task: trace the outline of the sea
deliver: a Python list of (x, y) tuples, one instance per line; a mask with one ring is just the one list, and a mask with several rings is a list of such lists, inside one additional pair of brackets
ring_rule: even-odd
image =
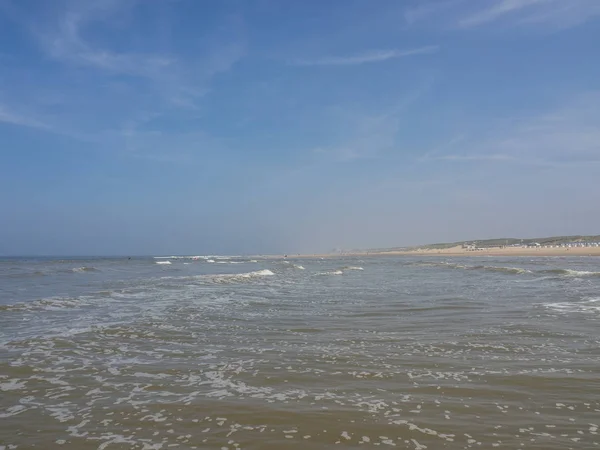
[(204, 256), (196, 257), (94, 258), (7, 258), (0, 260), (0, 449), (219, 449), (328, 449), (333, 448), (466, 449), (600, 449), (600, 257), (503, 257), (377, 256), (288, 259), (276, 258)]

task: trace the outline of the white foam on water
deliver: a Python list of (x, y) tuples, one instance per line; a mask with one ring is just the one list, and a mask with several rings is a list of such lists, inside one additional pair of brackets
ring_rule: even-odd
[(82, 273), (89, 272), (98, 271), (98, 269), (93, 267), (89, 267), (83, 266), (82, 267), (78, 267), (74, 268), (71, 269), (71, 272), (76, 273)]
[(238, 278), (251, 278), (276, 275), (271, 270), (267, 269), (262, 270), (237, 274), (227, 274), (207, 276), (209, 278), (220, 278), (225, 279), (229, 278), (233, 279)]
[(294, 264), (293, 267), (300, 270), (305, 270), (305, 269), (302, 265), (298, 265)]
[(548, 309), (556, 312), (567, 313), (579, 313), (596, 314), (600, 313), (600, 297), (594, 297), (592, 298), (588, 298), (578, 302), (563, 302), (545, 303), (541, 305)]
[(485, 270), (501, 272), (516, 274), (525, 274), (532, 273), (530, 270), (522, 268), (514, 267), (509, 267), (487, 266), (483, 266), (482, 269)]
[(15, 405), (6, 409), (6, 412), (2, 413), (0, 413), (0, 418), (5, 418), (17, 415), (27, 410), (26, 406), (20, 405)]
[(163, 265), (169, 265), (173, 264), (169, 261), (157, 261), (154, 263), (158, 264)]
[(233, 274), (204, 275), (197, 276), (193, 279), (200, 280), (206, 280), (207, 282), (220, 283), (231, 283), (258, 278), (271, 276), (276, 275), (271, 270), (267, 269), (245, 273)]
[(575, 277), (579, 278), (584, 277), (600, 277), (600, 272), (596, 271), (572, 270), (574, 269), (551, 269), (549, 270), (545, 270), (541, 272), (545, 273), (549, 273), (561, 275), (565, 277)]
[(26, 381), (22, 381), (19, 379), (11, 379), (7, 381), (0, 383), (0, 390), (3, 391), (8, 391), (19, 390), (25, 387)]
[(31, 302), (23, 302), (10, 305), (1, 305), (0, 310), (13, 311), (56, 311), (68, 308), (76, 308), (80, 306), (82, 300), (89, 298), (90, 297), (82, 296), (76, 299), (74, 298), (67, 298), (53, 297), (45, 298)]
[(319, 275), (325, 275), (323, 276), (330, 275), (343, 275), (343, 271), (341, 270), (334, 270), (336, 271), (320, 272), (316, 274)]
[(565, 272), (566, 276), (579, 277), (596, 276), (600, 276), (600, 272), (592, 271), (583, 271), (566, 269)]
[(524, 268), (514, 267), (493, 266), (479, 265), (467, 265), (448, 262), (420, 262), (412, 264), (414, 265), (426, 267), (442, 267), (455, 269), (472, 270), (476, 271), (478, 270), (496, 272), (516, 275), (520, 275), (533, 273), (532, 271)]
[(346, 266), (341, 269), (348, 270), (355, 270), (360, 271), (364, 270), (364, 268), (359, 266)]

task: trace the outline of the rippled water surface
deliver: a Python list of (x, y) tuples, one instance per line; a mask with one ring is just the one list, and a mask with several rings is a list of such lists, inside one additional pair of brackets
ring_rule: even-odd
[(168, 259), (9, 259), (0, 261), (0, 449), (24, 448), (119, 449), (304, 449), (394, 447), (411, 449), (518, 448), (545, 449), (600, 449), (600, 258), (508, 258), (366, 257), (283, 261), (242, 258)]

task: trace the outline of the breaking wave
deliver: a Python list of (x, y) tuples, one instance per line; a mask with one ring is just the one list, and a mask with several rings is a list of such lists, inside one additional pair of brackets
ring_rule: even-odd
[(77, 308), (80, 304), (80, 299), (76, 298), (70, 298), (51, 297), (29, 302), (23, 302), (10, 305), (0, 305), (0, 311), (31, 311), (54, 310), (58, 310), (70, 308)]
[(488, 266), (473, 266), (470, 270), (483, 270), (490, 271), (507, 273), (514, 274), (521, 274), (532, 273), (531, 271), (523, 268), (510, 267)]
[(227, 283), (233, 283), (241, 281), (275, 275), (273, 271), (266, 269), (246, 273), (236, 274), (211, 275), (209, 276), (199, 276), (203, 279), (210, 282), (226, 284)]
[(184, 276), (175, 277), (171, 276), (160, 277), (159, 280), (173, 280), (188, 281), (212, 284), (226, 284), (246, 281), (276, 275), (270, 270), (265, 269), (251, 272), (234, 274), (219, 274)]
[(345, 266), (340, 270), (355, 270), (360, 271), (364, 270), (363, 267), (357, 266)]
[(155, 264), (164, 265), (170, 265), (173, 264), (169, 261), (156, 261)]
[(575, 313), (600, 314), (600, 297), (596, 297), (594, 298), (589, 298), (582, 301), (576, 302), (563, 302), (547, 303), (541, 305), (544, 307), (552, 311), (560, 313)]
[(493, 266), (481, 265), (471, 266), (447, 262), (418, 262), (410, 264), (412, 265), (426, 267), (441, 267), (455, 269), (489, 271), (517, 275), (529, 274), (548, 275), (555, 275), (566, 277), (600, 277), (600, 271), (591, 271), (567, 269), (559, 268), (533, 271), (525, 268), (513, 267)]
[(540, 272), (565, 276), (570, 277), (600, 277), (600, 272), (596, 271), (583, 271), (568, 269), (551, 269)]
[(85, 267), (79, 267), (71, 269), (70, 271), (74, 273), (95, 272), (100, 270), (94, 267), (87, 267), (83, 266)]
[(511, 274), (524, 274), (533, 273), (530, 270), (522, 268), (514, 267), (492, 266), (480, 265), (472, 266), (454, 263), (444, 262), (424, 262), (420, 263), (415, 263), (414, 265), (426, 267), (442, 267), (454, 269), (472, 270), (476, 270), (496, 272)]

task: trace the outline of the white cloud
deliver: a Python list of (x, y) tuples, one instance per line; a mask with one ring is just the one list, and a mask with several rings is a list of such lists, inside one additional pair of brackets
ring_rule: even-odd
[(503, 17), (509, 14), (517, 12), (526, 8), (545, 3), (551, 2), (554, 0), (501, 0), (492, 4), (489, 8), (481, 10), (460, 20), (459, 25), (465, 27), (475, 26), (494, 21)]
[[(244, 44), (234, 33), (213, 43), (209, 37), (205, 46), (200, 48), (194, 59), (180, 57), (167, 51), (157, 52), (141, 52), (127, 49), (116, 51), (93, 40), (90, 36), (109, 36), (115, 29), (126, 32), (127, 28), (122, 23), (128, 12), (137, 6), (138, 0), (98, 0), (93, 2), (67, 2), (65, 9), (57, 8), (54, 13), (55, 20), (44, 19), (30, 26), (42, 49), (49, 57), (70, 65), (95, 69), (108, 75), (123, 75), (139, 78), (150, 83), (157, 95), (172, 106), (195, 109), (198, 99), (206, 94), (210, 80), (217, 74), (228, 71), (244, 54)], [(115, 27), (115, 22), (122, 26)], [(120, 37), (127, 38), (126, 34)]]
[(13, 125), (22, 126), (44, 130), (50, 131), (53, 128), (51, 126), (38, 120), (34, 118), (23, 115), (15, 112), (11, 110), (5, 106), (0, 104), (0, 123), (4, 123)]
[[(573, 97), (562, 105), (546, 113), (518, 120), (490, 134), (483, 130), (476, 131), (476, 137), (469, 139), (462, 138), (423, 156), (419, 161), (469, 161), (473, 162), (494, 161), (538, 166), (557, 167), (600, 162), (600, 92), (588, 92)], [(460, 151), (456, 150), (460, 143)]]
[(373, 63), (386, 61), (392, 59), (418, 55), (435, 53), (439, 50), (439, 46), (432, 45), (413, 49), (403, 50), (376, 50), (361, 54), (349, 56), (332, 56), (315, 59), (304, 59), (291, 61), (291, 65), (304, 66), (336, 66), (359, 65), (367, 63)]
[(333, 145), (315, 148), (312, 152), (323, 158), (342, 162), (360, 159), (376, 158), (397, 148), (397, 137), (402, 121), (402, 115), (432, 87), (433, 79), (425, 79), (419, 86), (405, 94), (392, 108), (378, 114), (366, 114), (362, 112), (348, 111), (344, 108), (337, 108), (330, 127), (343, 137), (339, 142)]
[(429, 21), (445, 28), (475, 29), (486, 25), (499, 24), (506, 26), (534, 26), (552, 30), (558, 30), (577, 26), (600, 15), (600, 2), (596, 0), (499, 0), (479, 1), (457, 0), (424, 0), (416, 6), (405, 9), (403, 14), (405, 21), (408, 25)]
[[(145, 34), (143, 42), (139, 38), (136, 7), (151, 8), (144, 12), (157, 20), (156, 27), (168, 29), (172, 25), (168, 14), (161, 15), (169, 5), (144, 4), (139, 0), (95, 0), (91, 2), (74, 0), (58, 0), (50, 3), (40, 3), (40, 8), (30, 11), (17, 1), (6, 3), (11, 18), (34, 38), (45, 57), (40, 64), (52, 63), (51, 77), (42, 70), (33, 71), (25, 77), (20, 75), (21, 68), (5, 65), (1, 81), (8, 80), (13, 89), (0, 93), (0, 122), (33, 128), (93, 143), (93, 147), (134, 157), (146, 157), (157, 160), (183, 160), (187, 158), (185, 147), (192, 153), (199, 149), (198, 140), (181, 127), (176, 136), (170, 136), (171, 142), (177, 141), (176, 150), (167, 140), (152, 135), (152, 130), (162, 128), (150, 121), (179, 120), (189, 126), (200, 116), (201, 99), (210, 89), (214, 77), (229, 70), (246, 53), (242, 26), (227, 19), (204, 33), (204, 39), (194, 47), (194, 54), (184, 53), (170, 35), (158, 38), (152, 33)], [(131, 132), (130, 139), (124, 139), (128, 128)]]
[(511, 19), (518, 24), (533, 24), (548, 25), (563, 28), (579, 25), (593, 17), (600, 14), (600, 2), (593, 0), (498, 0), (489, 7), (470, 14), (459, 20), (458, 25), (463, 28), (470, 28), (505, 19)]

